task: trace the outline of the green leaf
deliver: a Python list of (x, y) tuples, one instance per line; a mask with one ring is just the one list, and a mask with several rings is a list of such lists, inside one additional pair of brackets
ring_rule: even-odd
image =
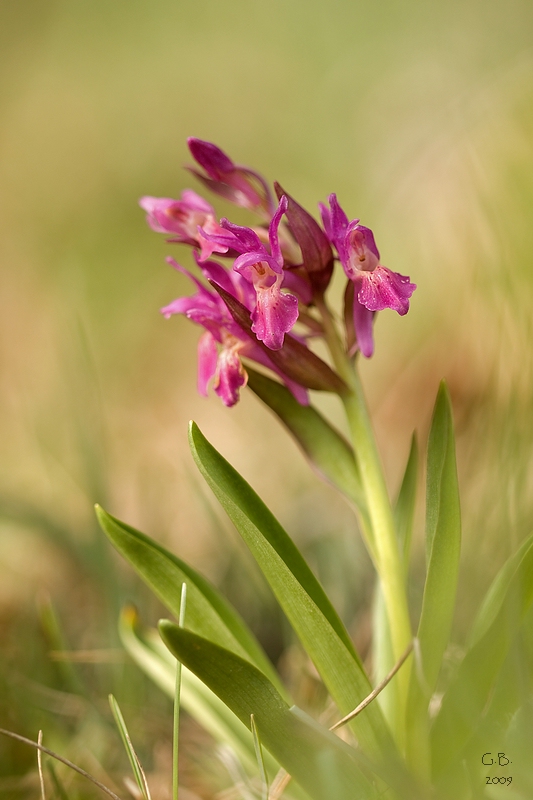
[(413, 433), (409, 456), (394, 511), (395, 523), (397, 532), (400, 551), (402, 555), (404, 566), (407, 572), (415, 511), (418, 468), (418, 447), (415, 435)]
[(512, 583), (516, 580), (524, 561), (527, 559), (533, 544), (533, 535), (525, 540), (516, 553), (507, 560), (494, 579), (483, 601), (472, 627), (469, 642), (470, 647), (474, 646), (488, 630), (496, 618), (503, 605)]
[(145, 774), (138, 757), (134, 749), (122, 714), (119, 706), (114, 696), (110, 693), (109, 698), (110, 706), (125, 749), (138, 787), (144, 800), (151, 800), (151, 797)]
[(448, 643), (454, 610), (461, 542), (461, 519), (455, 455), (455, 446), (451, 406), (447, 387), (442, 383), (438, 393), (428, 443), (427, 473), (426, 523), (427, 572), (418, 635), (424, 682), (427, 691), (432, 692), (440, 670), (443, 655)]
[(431, 737), (434, 774), (439, 775), (457, 759), (459, 753), (480, 724), (502, 667), (526, 614), (533, 603), (533, 544), (531, 536), (513, 557), (505, 564), (490, 588), (474, 627), (470, 646), (443, 698), (441, 708), (433, 726)]
[[(254, 748), (247, 728), (223, 702), (191, 671), (182, 667), (180, 700), (183, 707), (218, 742), (230, 746), (248, 772), (252, 775), (256, 770), (256, 761)], [(137, 619), (135, 611), (128, 606), (121, 614), (119, 626), (120, 638), (126, 650), (136, 663), (167, 696), (174, 698), (175, 688), (176, 660), (163, 645), (157, 632), (149, 631), (141, 636), (137, 629)], [(274, 772), (278, 765), (267, 753), (267, 766)]]
[(283, 767), (315, 800), (334, 800), (320, 773), (319, 764), (325, 758), (330, 760), (338, 782), (335, 800), (353, 800), (354, 796), (362, 799), (374, 797), (374, 789), (360, 767), (369, 763), (357, 752), (328, 731), (307, 723), (301, 716), (291, 713), (288, 705), (264, 675), (248, 662), (233, 653), (167, 621), (162, 621), (159, 626), (161, 636), (173, 654), (215, 692), (222, 701), (228, 705), (244, 724), (250, 729), (252, 713), (262, 743)]
[(169, 552), (145, 535), (108, 514), (101, 507), (96, 506), (97, 517), (102, 528), (114, 546), (132, 565), (144, 581), (175, 616), (179, 616), (182, 582), (187, 583), (187, 627), (192, 630), (248, 659), (266, 674), (283, 694), (284, 689), (275, 670), (257, 641), (242, 619), (220, 593), (203, 577), (180, 559)]
[(274, 411), (293, 436), (319, 475), (337, 488), (357, 506), (364, 509), (364, 498), (358, 469), (352, 448), (340, 433), (333, 428), (313, 406), (302, 406), (283, 385), (247, 367), (248, 385), (261, 400)]
[[(202, 474), (241, 535), (257, 562), (296, 633), (316, 667), (343, 715), (350, 713), (371, 690), (368, 679), (346, 630), (322, 588), (291, 539), (259, 497), (236, 471), (208, 442), (195, 424), (191, 423), (189, 433), (192, 454)], [(389, 732), (378, 705), (373, 703), (350, 724), (361, 743), (374, 751), (390, 745)]]
[(460, 553), (461, 523), (451, 405), (446, 386), (442, 382), (437, 396), (428, 443), (426, 497), (426, 536), (427, 572), (417, 638), (418, 649), (415, 653), (416, 668), (411, 672), (408, 701), (408, 718), (410, 722), (407, 746), (408, 761), (417, 774), (429, 777), (430, 765), (428, 705), (438, 678), (444, 653), (449, 640), (454, 610)]

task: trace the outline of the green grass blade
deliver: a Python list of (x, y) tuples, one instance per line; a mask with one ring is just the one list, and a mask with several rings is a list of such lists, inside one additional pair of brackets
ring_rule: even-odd
[(496, 618), (503, 604), (511, 586), (533, 546), (533, 535), (525, 540), (516, 553), (507, 560), (493, 581), (485, 597), (472, 627), (469, 642), (470, 647), (476, 644), (488, 630)]
[(417, 635), (418, 641), (417, 668), (412, 670), (408, 701), (408, 717), (410, 721), (407, 753), (412, 767), (418, 775), (427, 779), (430, 771), (430, 759), (427, 710), (441, 667), (443, 655), (449, 640), (454, 610), (460, 553), (461, 523), (451, 405), (446, 386), (442, 382), (437, 396), (428, 443), (426, 502), (426, 536), (427, 570), (420, 621)]
[[(255, 754), (248, 729), (218, 697), (187, 668), (182, 667), (182, 676), (180, 700), (182, 706), (217, 742), (229, 745), (235, 753), (247, 771), (252, 775), (256, 768)], [(137, 664), (162, 690), (170, 698), (174, 698), (175, 686), (175, 659), (163, 645), (156, 630), (141, 636), (137, 630), (135, 611), (131, 608), (125, 608), (121, 615), (119, 626), (120, 638), (126, 650)], [(266, 756), (267, 768), (273, 771), (277, 770), (278, 766), (267, 752)]]
[[(176, 667), (175, 686), (173, 716), (173, 765), (172, 772), (173, 800), (178, 800), (179, 792), (179, 771), (178, 767), (179, 751), (179, 731), (180, 709), (181, 684), (182, 680), (182, 665), (180, 661), (176, 661)], [(187, 584), (183, 582), (181, 589), (181, 594), (178, 624), (181, 629), (184, 625), (186, 607)]]
[[(354, 709), (371, 690), (370, 684), (345, 628), (322, 588), (291, 539), (259, 497), (236, 471), (208, 442), (195, 424), (191, 423), (189, 435), (193, 456), (201, 472), (252, 553), (296, 633), (316, 667), (343, 715)], [(375, 752), (390, 744), (387, 727), (379, 707), (373, 702), (366, 712), (355, 719), (351, 725), (361, 743)]]
[(413, 433), (408, 460), (394, 510), (395, 521), (400, 551), (406, 572), (408, 564), (413, 529), (416, 500), (418, 465), (418, 447), (416, 437)]
[[(70, 650), (60, 620), (50, 597), (46, 596), (39, 598), (37, 607), (42, 628), (50, 650), (58, 653)], [(63, 661), (59, 660), (57, 664), (57, 669), (60, 675), (64, 690), (88, 698), (89, 694), (76, 666), (68, 660)]]
[(342, 435), (332, 427), (322, 415), (311, 406), (303, 406), (298, 403), (290, 392), (281, 384), (247, 367), (248, 379), (248, 386), (279, 418), (293, 436), (312, 465), (324, 479), (337, 488), (359, 508), (364, 509), (364, 498), (358, 469), (352, 448)]
[(261, 800), (268, 800), (268, 795), (269, 791), (268, 780), (263, 755), (261, 743), (255, 722), (254, 714), (252, 713), (250, 718), (251, 730), (253, 738), (254, 748), (258, 765), (261, 782)]
[(145, 775), (137, 755), (133, 747), (123, 716), (116, 700), (111, 693), (109, 699), (110, 706), (125, 749), (137, 784), (144, 800), (151, 800), (150, 792)]
[(167, 621), (162, 621), (159, 626), (161, 635), (171, 652), (202, 680), (228, 705), (248, 728), (252, 713), (262, 743), (314, 800), (332, 800), (331, 795), (321, 786), (318, 765), (325, 754), (329, 754), (340, 784), (335, 800), (351, 800), (355, 797), (362, 799), (373, 797), (373, 788), (361, 768), (362, 757), (357, 752), (326, 730), (318, 730), (291, 712), (288, 705), (263, 673), (239, 656)]
[(460, 665), (455, 676), (443, 697), (441, 708), (431, 731), (431, 741), (434, 775), (442, 775), (452, 762), (457, 761), (461, 750), (481, 723), (501, 669), (525, 616), (533, 604), (533, 545), (530, 537), (503, 568), (495, 580), (483, 605), (475, 627), (471, 646)]
[(169, 552), (147, 536), (113, 517), (97, 505), (96, 511), (101, 527), (117, 550), (130, 562), (144, 581), (154, 592), (168, 609), (178, 618), (180, 609), (181, 589), (183, 582), (187, 582), (187, 624), (188, 628), (250, 660), (263, 671), (283, 694), (284, 689), (271, 663), (257, 641), (240, 616), (212, 584), (183, 561)]
[(56, 795), (59, 800), (69, 800), (68, 796), (64, 788), (57, 775), (53, 762), (47, 762), (47, 767), (50, 777), (50, 779), (53, 785)]

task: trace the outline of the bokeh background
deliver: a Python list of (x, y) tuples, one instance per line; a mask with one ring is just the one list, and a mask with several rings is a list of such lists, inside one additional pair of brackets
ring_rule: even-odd
[[(106, 712), (106, 694), (116, 692), (154, 781), (169, 782), (170, 705), (121, 654), (115, 623), (121, 602), (134, 600), (147, 623), (155, 623), (162, 610), (107, 547), (93, 520), (94, 501), (168, 545), (225, 589), (293, 682), (301, 660), (268, 592), (196, 473), (186, 445), (186, 424), (190, 417), (271, 505), (316, 569), (364, 652), (368, 646), (372, 574), (349, 509), (311, 474), (297, 449), (251, 393), (233, 410), (195, 395), (197, 330), (183, 319), (163, 320), (157, 309), (190, 288), (163, 260), (170, 251), (188, 265), (189, 255), (149, 230), (137, 205), (140, 195), (175, 196), (195, 182), (182, 167), (190, 161), (185, 141), (189, 134), (216, 142), (238, 162), (252, 166), (283, 186), (311, 211), (334, 190), (348, 213), (374, 229), (384, 263), (419, 284), (407, 318), (385, 311), (378, 320), (376, 356), (362, 368), (390, 486), (395, 493), (413, 429), (424, 442), (438, 381), (447, 377), (454, 406), (466, 533), (455, 640), (459, 649), (482, 592), (504, 559), (529, 531), (533, 503), (532, 424), (533, 335), (533, 6), (529, 0), (405, 0), (268, 0), (113, 0), (0, 0), (0, 266), (0, 378), (2, 413), (0, 421), (0, 725), (34, 738), (43, 727), (47, 743), (117, 783), (128, 770)], [(0, 740), (0, 797), (37, 797), (34, 752)], [(223, 769), (201, 761), (205, 740), (188, 722), (190, 785), (203, 798), (226, 781)], [(49, 653), (61, 643), (52, 616), (61, 628), (66, 650), (93, 652), (72, 669)], [(422, 549), (418, 544), (413, 567), (413, 609), (419, 601)], [(251, 218), (218, 201), (219, 212), (245, 224)], [(341, 413), (333, 399), (320, 396), (316, 403), (335, 417)], [(71, 797), (93, 796), (74, 780)]]

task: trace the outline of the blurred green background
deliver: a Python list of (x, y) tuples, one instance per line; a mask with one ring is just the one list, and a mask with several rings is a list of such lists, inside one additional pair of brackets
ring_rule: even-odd
[[(94, 501), (168, 545), (225, 588), (257, 630), (275, 660), (288, 642), (268, 593), (196, 474), (186, 446), (186, 422), (193, 416), (207, 436), (248, 479), (288, 527), (325, 584), (364, 652), (368, 645), (372, 577), (350, 512), (328, 487), (318, 485), (297, 450), (255, 398), (246, 394), (233, 410), (196, 396), (196, 329), (183, 319), (163, 320), (157, 309), (190, 288), (163, 260), (169, 252), (188, 265), (189, 254), (148, 230), (136, 201), (143, 194), (177, 197), (184, 187), (199, 188), (181, 166), (190, 162), (185, 140), (189, 134), (215, 142), (236, 160), (278, 181), (311, 211), (334, 190), (348, 214), (374, 229), (384, 263), (419, 284), (406, 319), (387, 311), (378, 319), (376, 356), (362, 368), (392, 493), (397, 486), (414, 428), (424, 440), (439, 379), (449, 380), (456, 418), (465, 536), (456, 636), (459, 648), (481, 594), (502, 561), (529, 531), (533, 501), (532, 439), (533, 175), (533, 6), (529, 0), (396, 1), (214, 0), (26, 0), (16, 3), (0, 0), (0, 265), (1, 398), (0, 529), (0, 724), (36, 739), (38, 730), (76, 761), (92, 750), (95, 770), (128, 771), (111, 728), (105, 728), (105, 695), (114, 690), (129, 714), (149, 769), (163, 776), (168, 766), (169, 706), (119, 654), (115, 616), (123, 600), (134, 599), (152, 624), (161, 610), (108, 548), (93, 522)], [(37, 785), (33, 752), (0, 740), (0, 797), (34, 797)], [(78, 668), (88, 697), (75, 706), (75, 689), (49, 655), (58, 642), (45, 631), (51, 601), (65, 631), (67, 649), (97, 651), (96, 662)], [(415, 557), (413, 607), (417, 608), (423, 548)], [(217, 202), (219, 212), (244, 223), (251, 218)], [(340, 411), (331, 397), (316, 402), (335, 417)], [(198, 731), (191, 726), (191, 763)]]

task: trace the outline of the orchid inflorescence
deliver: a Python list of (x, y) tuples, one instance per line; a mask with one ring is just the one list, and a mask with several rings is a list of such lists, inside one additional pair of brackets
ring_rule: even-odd
[(276, 183), (277, 206), (265, 178), (248, 168), (237, 165), (214, 144), (189, 137), (190, 152), (203, 171), (190, 170), (212, 192), (259, 215), (261, 221), (255, 228), (237, 225), (224, 218), (217, 222), (214, 207), (190, 188), (183, 191), (179, 200), (146, 196), (139, 200), (151, 229), (171, 236), (167, 241), (189, 245), (208, 287), (172, 258), (167, 261), (195, 284), (197, 291), (191, 296), (178, 298), (161, 310), (165, 317), (181, 313), (205, 329), (198, 346), (198, 391), (205, 397), (210, 380), (214, 378), (214, 390), (226, 406), (232, 406), (239, 400), (239, 391), (248, 381), (242, 357), (267, 367), (279, 377), (300, 404), (308, 404), (307, 388), (339, 391), (343, 380), (308, 348), (309, 338), (324, 335), (324, 294), (332, 278), (335, 260), (339, 260), (348, 279), (345, 295), (346, 353), (352, 357), (359, 351), (366, 357), (373, 355), (373, 323), (376, 312), (389, 308), (406, 315), (410, 298), (416, 287), (409, 278), (382, 266), (372, 231), (355, 219), (350, 221), (332, 193), (327, 206), (319, 204), (323, 227)]

